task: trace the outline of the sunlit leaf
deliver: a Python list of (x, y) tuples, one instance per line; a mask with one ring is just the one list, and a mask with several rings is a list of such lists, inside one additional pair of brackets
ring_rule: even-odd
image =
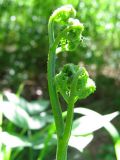
[(1, 131), (0, 136), (1, 143), (10, 148), (21, 147), (30, 147), (31, 145), (31, 144), (27, 138), (22, 138), (18, 136), (10, 134), (7, 132), (2, 132)]
[(93, 111), (89, 109), (79, 108), (77, 108), (73, 111), (76, 113), (85, 114), (85, 116), (83, 116), (74, 121), (73, 126), (72, 134), (75, 135), (85, 135), (93, 132), (101, 128), (102, 126), (103, 128), (106, 124), (107, 123), (109, 122), (116, 117), (119, 113), (120, 112), (116, 112), (106, 115), (103, 116), (94, 111)]
[[(74, 109), (74, 113), (76, 113), (84, 115), (92, 115), (90, 116), (95, 115), (102, 116), (102, 115), (95, 111), (87, 108), (79, 107), (81, 108), (76, 108)], [(114, 118), (119, 115), (119, 112), (118, 111), (111, 113), (107, 115), (104, 116), (108, 116), (112, 118), (113, 117)]]
[(19, 97), (18, 97), (14, 94), (9, 92), (5, 92), (5, 96), (7, 99), (7, 100), (20, 106), (22, 107), (20, 108), (22, 108), (30, 114), (33, 115), (31, 114), (36, 114), (37, 112), (37, 114), (45, 110), (45, 108), (46, 110), (49, 104), (49, 101), (47, 100), (40, 99), (35, 101), (29, 102), (24, 99), (25, 98)]
[(42, 113), (38, 116), (31, 116), (24, 110), (20, 107), (16, 105), (11, 102), (1, 102), (0, 105), (0, 110), (4, 115), (6, 118), (19, 127), (27, 129), (38, 129), (42, 128), (45, 124), (52, 121), (54, 119), (51, 116), (44, 113), (44, 114)]
[(29, 108), (27, 108), (29, 113), (31, 114), (35, 114), (43, 111), (48, 108), (49, 102), (48, 100), (38, 99), (40, 100), (33, 101), (29, 103)]
[(53, 117), (51, 115), (47, 115), (45, 112), (44, 116), (34, 116), (29, 118), (29, 129), (34, 129), (32, 130), (37, 129), (39, 129), (43, 127), (48, 123), (54, 122), (53, 121)]
[[(36, 141), (32, 141), (33, 145), (33, 148), (37, 150), (44, 148), (45, 136), (44, 136), (40, 139), (36, 139)], [(51, 139), (50, 140), (47, 145), (50, 147), (57, 145), (57, 140), (56, 135), (53, 134)]]
[(85, 147), (92, 141), (93, 137), (93, 136), (91, 133), (90, 135), (82, 136), (71, 136), (69, 142), (69, 146), (70, 146), (77, 149), (78, 150), (82, 152)]
[(0, 105), (0, 110), (4, 115), (4, 116), (16, 125), (23, 128), (29, 128), (29, 123), (28, 125), (29, 121), (29, 116), (23, 109), (18, 107), (19, 106), (15, 106), (13, 103), (7, 102), (1, 102)]

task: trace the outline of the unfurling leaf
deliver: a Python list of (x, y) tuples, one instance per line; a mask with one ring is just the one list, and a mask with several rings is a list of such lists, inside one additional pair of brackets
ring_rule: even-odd
[(77, 47), (79, 44), (81, 40), (82, 34), (83, 29), (84, 31), (84, 27), (82, 23), (79, 23), (81, 22), (77, 19), (71, 18), (69, 18), (67, 28), (67, 30), (69, 31), (65, 32), (64, 37), (63, 35), (60, 41), (59, 46), (60, 48), (61, 46), (61, 50), (64, 51), (74, 51)]
[(72, 5), (65, 5), (59, 8), (54, 11), (51, 17), (55, 20), (54, 21), (60, 24), (64, 24), (64, 26), (70, 17), (72, 18), (73, 16), (73, 19), (76, 15), (76, 12)]
[(75, 103), (78, 99), (83, 99), (87, 97), (92, 93), (94, 92), (96, 87), (95, 88), (95, 84), (93, 80), (89, 78), (89, 77), (88, 73), (84, 67), (80, 67), (77, 65), (72, 64), (68, 64), (63, 67), (63, 68), (60, 72), (60, 73), (56, 75), (55, 80), (56, 85), (58, 93), (59, 91), (61, 95), (62, 95), (66, 102), (68, 102), (72, 91), (71, 86), (77, 72), (79, 71), (79, 76), (76, 78), (78, 78), (77, 82), (77, 86), (74, 94), (75, 99)]

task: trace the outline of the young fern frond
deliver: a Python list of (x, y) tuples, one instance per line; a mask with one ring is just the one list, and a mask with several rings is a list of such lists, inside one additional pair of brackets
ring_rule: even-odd
[[(64, 66), (62, 70), (56, 76), (55, 69), (56, 53), (66, 51), (72, 51), (76, 49), (80, 42), (84, 28), (83, 24), (77, 19), (75, 19), (76, 13), (75, 9), (70, 5), (66, 5), (61, 7), (54, 11), (49, 20), (48, 26), (49, 42), (50, 48), (49, 46), (48, 65), (48, 85), (51, 104), (55, 121), (57, 136), (58, 141), (57, 148), (56, 160), (67, 160), (67, 151), (68, 143), (71, 133), (74, 106), (75, 102), (79, 99), (83, 99), (85, 98), (95, 91), (95, 86), (94, 82), (90, 79), (88, 74), (85, 68), (72, 64), (68, 64)], [(66, 121), (63, 120), (61, 107), (58, 96), (58, 92), (62, 95), (66, 102), (68, 106), (67, 109), (67, 114)], [(56, 34), (55, 30), (55, 26), (54, 28), (55, 25), (59, 24), (59, 29)]]
[(72, 88), (71, 88), (73, 80), (74, 80), (74, 78), (78, 71), (79, 71), (79, 74), (77, 78), (78, 78), (77, 83), (77, 84), (74, 95), (75, 99), (74, 103), (79, 99), (84, 99), (88, 96), (95, 91), (95, 84), (91, 78), (90, 80), (88, 73), (84, 67), (79, 67), (78, 65), (70, 64), (66, 64), (60, 72), (60, 73), (55, 76), (55, 80), (57, 91), (60, 92), (60, 93), (63, 97), (67, 103), (68, 103), (70, 99), (70, 95), (72, 91)]
[(74, 51), (77, 47), (79, 44), (81, 39), (81, 35), (83, 30), (84, 29), (83, 24), (80, 23), (79, 20), (71, 18), (69, 18), (68, 21), (67, 29), (68, 29), (62, 37), (59, 43), (59, 47), (61, 47), (61, 51)]
[(70, 17), (73, 18), (76, 16), (76, 11), (73, 7), (73, 6), (69, 4), (70, 5), (66, 5), (59, 8), (54, 11), (50, 18), (50, 21), (52, 18), (53, 21), (59, 23), (57, 24), (67, 25), (67, 22)]

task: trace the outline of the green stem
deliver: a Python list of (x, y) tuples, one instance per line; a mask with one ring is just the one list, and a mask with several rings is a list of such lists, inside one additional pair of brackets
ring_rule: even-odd
[(117, 160), (120, 160), (120, 136), (117, 130), (111, 123), (108, 123), (104, 126), (107, 131), (108, 131), (112, 138), (114, 142), (114, 147)]
[(72, 85), (71, 87), (72, 93), (71, 91), (68, 105), (68, 107), (66, 121), (64, 134), (63, 137), (64, 138), (58, 139), (58, 143), (57, 148), (58, 148), (57, 153), (57, 160), (67, 160), (67, 151), (69, 139), (71, 134), (72, 126), (73, 119), (74, 109), (75, 92), (77, 85), (78, 77), (80, 73), (79, 74), (79, 70), (75, 75), (73, 79)]
[[(0, 112), (0, 132), (2, 132), (2, 126), (3, 116), (2, 112)], [(0, 140), (0, 157), (2, 157), (2, 144)], [(0, 94), (0, 102), (4, 101), (3, 100), (2, 94)]]
[(69, 100), (67, 113), (66, 122), (64, 136), (64, 138), (67, 142), (68, 143), (71, 133), (72, 128), (73, 116), (74, 110), (75, 96), (76, 86), (77, 88), (78, 77), (80, 73), (80, 71), (78, 71), (75, 75), (73, 79), (73, 81), (71, 87), (71, 89), (72, 93), (71, 91)]
[(42, 160), (46, 158), (44, 157), (48, 154), (45, 153), (48, 153), (49, 146), (49, 142), (52, 138), (53, 133), (55, 132), (55, 128), (53, 124), (49, 126), (48, 131), (47, 129), (48, 134), (44, 141), (44, 146), (42, 150), (39, 155), (37, 160)]
[(65, 140), (61, 138), (62, 139), (58, 139), (57, 149), (56, 160), (67, 160), (67, 150), (68, 146), (65, 141)]
[(11, 148), (7, 147), (5, 147), (3, 153), (4, 151), (4, 160), (10, 160), (11, 158), (11, 152), (12, 152)]
[(57, 155), (56, 160), (67, 160), (67, 152), (68, 144), (71, 133), (72, 126), (73, 116), (74, 101), (73, 99), (69, 102), (68, 107), (66, 121), (65, 129), (63, 137), (63, 139), (61, 138), (62, 139), (58, 139), (57, 150)]
[[(54, 49), (51, 48), (54, 42), (54, 33), (53, 26), (54, 26), (52, 18), (50, 18), (48, 26), (48, 30), (49, 38), (50, 47), (48, 59), (48, 64), (47, 68), (48, 72), (48, 84), (50, 99), (52, 108), (55, 121), (56, 127), (57, 136), (60, 137), (63, 135), (64, 129), (64, 122), (62, 116), (62, 112), (58, 97), (56, 90), (55, 83), (54, 84), (55, 70), (55, 60), (56, 56), (55, 54), (56, 48), (55, 49), (53, 48)], [(56, 47), (58, 46), (54, 46)]]
[[(0, 112), (0, 133), (2, 130), (2, 124), (3, 116), (2, 112)], [(1, 93), (0, 94), (0, 102), (4, 101), (3, 100), (3, 97)]]
[(70, 97), (68, 105), (67, 115), (65, 129), (64, 126), (64, 121), (62, 116), (62, 112), (58, 97), (55, 84), (54, 82), (55, 72), (55, 65), (56, 53), (56, 49), (58, 46), (59, 42), (64, 35), (70, 30), (72, 29), (72, 26), (70, 26), (66, 28), (54, 39), (54, 24), (53, 19), (54, 18), (50, 17), (48, 25), (49, 43), (50, 46), (48, 58), (48, 64), (47, 68), (48, 76), (48, 84), (50, 99), (54, 117), (55, 121), (56, 128), (58, 141), (57, 144), (57, 149), (56, 160), (67, 160), (67, 152), (68, 144), (71, 133), (73, 117), (73, 110), (75, 101), (74, 96), (75, 98), (75, 93), (79, 72), (77, 72), (73, 80), (72, 89), (71, 87), (72, 92), (70, 93)]
[(72, 96), (71, 97), (70, 101), (69, 99), (67, 114), (65, 127), (64, 136), (64, 140), (66, 141), (67, 145), (71, 134), (72, 124), (73, 119), (74, 107), (74, 100)]
[(117, 160), (120, 160), (120, 136), (119, 138), (115, 143), (114, 145), (115, 151), (116, 156)]

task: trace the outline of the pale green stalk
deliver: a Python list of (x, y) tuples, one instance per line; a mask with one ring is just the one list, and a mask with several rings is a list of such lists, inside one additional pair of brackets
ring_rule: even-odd
[[(55, 120), (57, 133), (58, 137), (57, 148), (57, 154), (56, 156), (57, 160), (66, 160), (67, 158), (67, 152), (68, 142), (70, 137), (71, 131), (72, 122), (73, 118), (74, 98), (74, 95), (72, 94), (70, 98), (70, 101), (68, 105), (68, 108), (66, 122), (65, 132), (64, 129), (64, 120), (63, 122), (61, 107), (59, 102), (58, 97), (56, 90), (54, 81), (55, 73), (55, 65), (56, 49), (60, 39), (65, 33), (66, 32), (72, 28), (68, 28), (66, 29), (62, 32), (59, 35), (54, 42), (53, 34), (52, 36), (51, 32), (53, 31), (53, 22), (49, 21), (48, 29), (50, 33), (49, 35), (50, 37), (50, 45), (51, 47), (49, 52), (48, 63), (48, 83), (50, 96), (51, 102), (52, 107)], [(53, 41), (53, 45), (52, 43), (51, 41)], [(75, 84), (72, 85), (75, 86)], [(64, 136), (63, 134), (64, 132)]]
[[(50, 98), (53, 112), (55, 120), (57, 135), (58, 139), (57, 146), (57, 150), (56, 159), (59, 160), (67, 160), (67, 150), (69, 138), (70, 136), (72, 123), (73, 115), (74, 100), (73, 97), (74, 97), (72, 94), (71, 100), (69, 105), (68, 103), (68, 111), (66, 123), (65, 134), (64, 133), (64, 121), (62, 115), (61, 107), (59, 101), (56, 89), (54, 81), (55, 73), (55, 67), (56, 49), (60, 39), (64, 35), (66, 31), (70, 29), (66, 29), (57, 37), (55, 41), (54, 42), (54, 38), (53, 23), (52, 18), (51, 18), (48, 25), (48, 31), (49, 35), (50, 47), (48, 59), (48, 83)], [(70, 122), (69, 120), (70, 117)]]
[[(2, 132), (2, 124), (3, 116), (2, 112), (0, 112), (0, 132)], [(0, 159), (2, 156), (2, 144), (0, 139)], [(0, 103), (3, 99), (2, 94), (0, 94)]]
[(50, 99), (52, 108), (55, 121), (56, 126), (57, 136), (60, 137), (63, 135), (64, 129), (64, 122), (62, 116), (62, 112), (60, 104), (58, 98), (54, 81), (55, 73), (55, 57), (56, 59), (55, 51), (56, 50), (52, 49), (52, 46), (54, 42), (54, 31), (53, 26), (54, 26), (52, 18), (50, 18), (48, 26), (49, 42), (50, 46), (48, 58), (48, 65), (47, 69), (48, 75), (48, 84)]
[(110, 123), (108, 123), (105, 125), (105, 129), (108, 131), (112, 138), (114, 143), (114, 147), (117, 160), (120, 160), (120, 137), (119, 133), (115, 127), (113, 127), (115, 126)]

